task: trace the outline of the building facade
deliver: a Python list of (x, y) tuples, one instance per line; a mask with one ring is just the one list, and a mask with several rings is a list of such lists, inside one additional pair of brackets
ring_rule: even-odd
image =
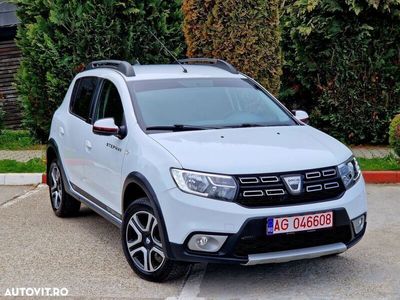
[(15, 84), (15, 75), (19, 66), (21, 58), (21, 54), (15, 43), (15, 38), (17, 27), (19, 21), (16, 15), (16, 5), (1, 1), (0, 2), (0, 107), (5, 113), (4, 124), (6, 128), (15, 129), (21, 128), (22, 118), (22, 106), (18, 99)]

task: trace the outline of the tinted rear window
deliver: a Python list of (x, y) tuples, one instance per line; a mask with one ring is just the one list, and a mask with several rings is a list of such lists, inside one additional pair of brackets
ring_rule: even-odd
[(86, 121), (88, 120), (90, 112), (91, 102), (96, 89), (97, 81), (97, 77), (86, 77), (77, 80), (74, 88), (73, 97), (70, 109), (73, 114), (81, 118)]

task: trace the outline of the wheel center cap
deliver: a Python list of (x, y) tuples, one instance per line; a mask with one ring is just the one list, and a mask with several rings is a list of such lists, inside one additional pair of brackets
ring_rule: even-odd
[(145, 242), (147, 245), (151, 243), (149, 242), (151, 242), (149, 238), (147, 237), (145, 240)]

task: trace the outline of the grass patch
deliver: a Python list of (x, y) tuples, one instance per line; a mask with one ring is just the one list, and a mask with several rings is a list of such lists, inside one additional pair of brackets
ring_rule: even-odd
[(0, 135), (0, 150), (38, 150), (43, 148), (44, 146), (34, 139), (27, 130), (3, 130)]
[(384, 158), (373, 158), (369, 159), (365, 158), (356, 158), (360, 165), (362, 171), (396, 171), (400, 170), (400, 160), (393, 156), (394, 155), (390, 155)]
[(46, 169), (46, 165), (43, 159), (37, 158), (33, 159), (32, 159), (27, 162), (20, 162), (13, 160), (0, 160), (0, 173), (43, 173)]

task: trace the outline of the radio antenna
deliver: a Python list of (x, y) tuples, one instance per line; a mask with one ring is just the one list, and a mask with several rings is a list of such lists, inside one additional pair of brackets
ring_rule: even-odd
[(150, 33), (158, 42), (167, 53), (174, 59), (176, 63), (180, 65), (183, 70), (184, 73), (186, 73), (188, 72), (186, 68), (183, 65), (176, 57), (164, 44), (152, 31), (148, 29), (148, 30)]

